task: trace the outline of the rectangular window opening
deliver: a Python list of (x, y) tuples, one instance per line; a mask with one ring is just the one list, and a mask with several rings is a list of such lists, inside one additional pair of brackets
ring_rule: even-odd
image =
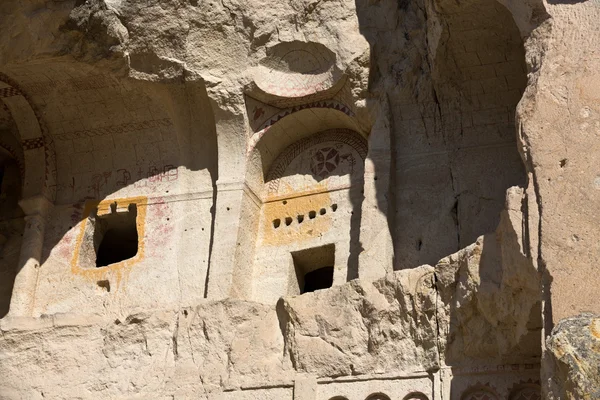
[(292, 257), (296, 276), (299, 288), (301, 294), (331, 287), (333, 283), (333, 276), (335, 260), (335, 244), (329, 244), (323, 246), (292, 252)]
[(130, 204), (127, 211), (117, 211), (116, 204), (112, 204), (110, 213), (100, 216), (95, 217), (95, 224), (93, 238), (95, 253), (95, 266), (98, 268), (103, 267), (123, 261), (135, 257), (138, 251), (138, 234), (136, 221), (137, 217), (137, 208), (135, 204)]
[(4, 176), (4, 166), (2, 165), (0, 165), (0, 194), (2, 194), (2, 184)]

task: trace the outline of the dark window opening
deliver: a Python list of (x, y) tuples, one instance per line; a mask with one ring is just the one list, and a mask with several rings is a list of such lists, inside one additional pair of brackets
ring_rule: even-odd
[(133, 257), (137, 254), (138, 246), (138, 240), (137, 229), (134, 227), (124, 227), (126, 228), (110, 229), (105, 233), (98, 249), (96, 264), (97, 267), (101, 267), (116, 263)]
[(0, 165), (0, 194), (2, 194), (2, 184), (4, 176), (4, 166), (2, 165)]
[(94, 234), (95, 238), (94, 242), (97, 243), (96, 258), (96, 267), (103, 267), (132, 258), (138, 253), (138, 235), (136, 222), (137, 212), (135, 204), (131, 204), (127, 212), (116, 212), (116, 205), (111, 206), (111, 213), (103, 216), (96, 217), (96, 228)]
[(300, 294), (328, 288), (333, 285), (333, 279), (335, 259), (335, 244), (329, 244), (324, 246), (293, 252), (292, 255), (298, 287)]
[(0, 145), (0, 319), (8, 314), (12, 296), (15, 278), (18, 269), (19, 261), (19, 250), (22, 246), (23, 232), (25, 223), (22, 218), (23, 214), (18, 202), (21, 196), (21, 177), (18, 165), (15, 160), (8, 155)]
[(311, 292), (322, 289), (330, 288), (333, 283), (333, 265), (328, 267), (324, 267), (310, 272), (304, 275), (304, 285), (302, 293), (306, 293)]

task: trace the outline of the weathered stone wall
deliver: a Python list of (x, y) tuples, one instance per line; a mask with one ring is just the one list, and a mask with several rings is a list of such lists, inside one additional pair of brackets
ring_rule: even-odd
[(372, 70), (374, 89), (385, 95), (390, 105), (388, 118), (391, 126), (394, 167), (395, 211), (394, 216), (395, 268), (407, 268), (430, 263), (471, 243), (480, 235), (495, 230), (507, 187), (525, 183), (525, 176), (515, 143), (514, 117), (516, 106), (526, 85), (524, 49), (516, 26), (509, 12), (500, 4), (490, 1), (471, 1), (458, 4), (442, 2), (432, 4), (381, 2), (358, 10), (362, 31), (371, 43), (374, 66)]
[[(538, 205), (540, 217), (538, 245), (540, 268), (544, 271), (547, 282), (547, 320), (556, 323), (561, 319), (585, 311), (598, 311), (598, 303), (595, 299), (595, 289), (599, 283), (591, 265), (596, 258), (598, 243), (588, 239), (597, 236), (598, 228), (592, 223), (599, 201), (594, 167), (596, 154), (595, 138), (598, 132), (599, 120), (598, 76), (594, 73), (599, 62), (596, 46), (598, 38), (597, 18), (600, 11), (596, 2), (583, 2), (575, 4), (554, 4), (548, 7), (552, 22), (534, 39), (537, 43), (562, 31), (558, 39), (546, 39), (545, 45), (532, 50), (538, 78), (522, 105), (520, 112), (521, 133)], [(574, 24), (576, 29), (567, 29)]]
[[(197, 306), (170, 310), (149, 310), (113, 317), (60, 313), (40, 318), (8, 317), (2, 320), (0, 346), (2, 356), (0, 390), (7, 398), (125, 398), (148, 397), (251, 398), (327, 399), (342, 395), (358, 400), (374, 393), (384, 393), (394, 399), (418, 392), (429, 398), (440, 398), (442, 392), (464, 394), (477, 385), (468, 376), (473, 373), (482, 377), (500, 393), (506, 393), (523, 382), (536, 379), (538, 354), (507, 354), (501, 359), (478, 352), (478, 362), (467, 368), (459, 367), (469, 356), (448, 359), (446, 354), (462, 352), (462, 344), (453, 343), (454, 332), (447, 330), (441, 323), (447, 313), (454, 315), (452, 304), (461, 300), (466, 293), (453, 292), (444, 287), (444, 276), (467, 267), (451, 260), (435, 267), (427, 266), (393, 273), (375, 282), (355, 281), (324, 291), (282, 299), (276, 306), (232, 300), (204, 302)], [(475, 306), (469, 309), (473, 317), (485, 319), (475, 305), (482, 300), (478, 283), (473, 283), (467, 291)], [(488, 341), (484, 334), (464, 337), (475, 349)], [(513, 332), (498, 332), (498, 338), (511, 342)], [(512, 364), (506, 371), (496, 368), (502, 362)], [(302, 385), (312, 387), (308, 396), (300, 390)], [(456, 389), (452, 379), (453, 373), (460, 377)], [(476, 273), (481, 267), (474, 264), (469, 267)], [(479, 325), (493, 327), (488, 321)], [(458, 345), (460, 349), (445, 351)]]
[(546, 343), (548, 351), (545, 362), (548, 373), (547, 389), (548, 399), (573, 398), (590, 399), (600, 397), (600, 378), (597, 372), (598, 358), (600, 354), (599, 348), (600, 336), (600, 320), (596, 315), (589, 313), (584, 313), (579, 315), (563, 319), (556, 325)]
[[(216, 159), (216, 142), (211, 118), (190, 116), (189, 107), (205, 114), (211, 110), (205, 90), (198, 86), (192, 95), (187, 95), (185, 86), (166, 88), (127, 83), (80, 63), (62, 61), (51, 64), (45, 63), (24, 67), (5, 68), (6, 73), (19, 82), (19, 86), (43, 120), (39, 121), (52, 139), (56, 157), (57, 174), (55, 207), (49, 216), (41, 262), (45, 267), (39, 271), (35, 292), (45, 295), (28, 294), (36, 299), (33, 311), (35, 315), (84, 309), (88, 312), (118, 312), (111, 307), (152, 307), (158, 301), (163, 305), (196, 302), (203, 298), (209, 258), (209, 247), (212, 222), (211, 208), (214, 202), (213, 176)], [(90, 205), (101, 199), (108, 201), (139, 201), (143, 205), (145, 217), (138, 221), (146, 233), (144, 251), (134, 268), (109, 268), (102, 272), (79, 265), (75, 255)], [(112, 296), (96, 284), (108, 280), (113, 290)], [(147, 274), (147, 263), (154, 265), (154, 274)], [(186, 256), (191, 248), (195, 249), (193, 257)], [(150, 295), (147, 288), (157, 291)]]
[[(547, 398), (594, 397), (598, 375), (587, 366), (597, 352), (594, 320), (589, 315), (563, 320), (585, 311), (597, 312), (596, 288), (598, 181), (595, 165), (599, 127), (599, 7), (596, 1), (566, 2), (471, 0), (459, 3), (446, 1), (221, 1), (75, 0), (22, 2), (9, 0), (0, 5), (0, 22), (7, 33), (0, 36), (0, 278), (0, 317), (11, 310), (0, 322), (0, 395), (9, 398), (136, 398), (153, 397), (345, 399), (422, 399), (539, 398), (541, 385)], [(98, 249), (97, 218), (129, 210), (136, 205), (137, 252), (133, 257), (97, 269), (94, 260)], [(291, 252), (335, 245), (333, 288), (292, 297), (302, 290)], [(353, 135), (367, 148), (338, 160), (330, 148), (343, 149)], [(347, 135), (345, 140), (318, 142), (324, 131)], [(305, 211), (328, 211), (322, 217), (299, 219)], [(293, 154), (285, 164), (276, 163), (288, 148)], [(282, 190), (269, 191), (276, 180)]]

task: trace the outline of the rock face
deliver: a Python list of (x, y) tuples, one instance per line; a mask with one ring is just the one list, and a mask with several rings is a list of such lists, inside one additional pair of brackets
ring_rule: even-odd
[[(477, 243), (443, 260), (437, 265), (394, 272), (376, 281), (357, 280), (325, 290), (282, 299), (272, 306), (237, 300), (224, 300), (176, 310), (149, 310), (115, 318), (74, 314), (57, 314), (39, 318), (7, 317), (2, 320), (0, 346), (2, 380), (0, 390), (8, 398), (17, 398), (176, 397), (223, 398), (225, 392), (238, 399), (247, 391), (258, 397), (279, 396), (290, 398), (303, 386), (312, 387), (313, 399), (322, 399), (331, 389), (329, 377), (348, 377), (350, 381), (333, 391), (339, 394), (365, 379), (371, 386), (360, 390), (389, 389), (390, 395), (407, 395), (416, 391), (430, 398), (455, 390), (449, 374), (455, 372), (460, 385), (473, 366), (500, 363), (512, 365), (511, 375), (501, 371), (487, 371), (487, 376), (501, 396), (526, 378), (535, 383), (536, 370), (518, 366), (531, 366), (539, 360), (539, 347), (530, 345), (539, 339), (539, 328), (526, 326), (524, 334), (515, 329), (497, 329), (514, 321), (507, 318), (530, 313), (513, 309), (501, 311), (503, 298), (515, 298), (515, 293), (505, 284), (499, 285), (494, 293), (481, 282), (482, 252), (485, 240), (482, 236)], [(496, 308), (490, 310), (488, 295), (497, 298)], [(69, 382), (66, 386), (49, 384), (49, 382)], [(521, 338), (530, 335), (535, 339), (527, 342)], [(491, 234), (492, 245), (499, 244)], [(393, 385), (382, 384), (392, 378)]]
[(354, 281), (342, 286), (301, 296), (283, 299), (281, 306), (287, 315), (284, 331), (288, 350), (293, 364), (298, 371), (324, 376), (360, 375), (393, 371), (434, 371), (440, 368), (440, 357), (438, 349), (436, 311), (437, 293), (435, 289), (433, 267), (424, 266), (416, 269), (394, 273), (381, 280), (373, 282)]
[(600, 133), (600, 8), (596, 1), (397, 0), (220, 0), (4, 0), (0, 8), (0, 150), (0, 397), (9, 399), (68, 398), (159, 398), (347, 400), (598, 398), (596, 318), (580, 312), (600, 312), (596, 297), (600, 276), (595, 272), (600, 232), (595, 216), (600, 207), (597, 140)]
[[(458, 297), (450, 295), (446, 304), (436, 284), (439, 275), (448, 275), (462, 267), (446, 261), (436, 267), (426, 266), (394, 273), (374, 282), (358, 280), (326, 290), (283, 299), (275, 306), (232, 300), (225, 300), (172, 311), (146, 311), (114, 319), (68, 314), (57, 314), (40, 318), (8, 317), (2, 320), (0, 349), (3, 359), (0, 370), (4, 379), (0, 385), (1, 391), (6, 398), (50, 398), (143, 397), (221, 398), (223, 390), (242, 396), (240, 389), (255, 392), (257, 397), (276, 395), (270, 387), (281, 387), (283, 398), (291, 398), (292, 389), (306, 376), (315, 377), (304, 385), (314, 385), (317, 393), (327, 392), (327, 377), (355, 376), (374, 381), (399, 374), (411, 382), (409, 387), (430, 397), (440, 390), (434, 386), (435, 379), (449, 389), (451, 383), (439, 373), (450, 365), (458, 365), (456, 354), (468, 346), (461, 344), (457, 350), (449, 332), (441, 324)], [(473, 336), (466, 335), (463, 340), (474, 347), (480, 362), (495, 358), (480, 351), (479, 342), (485, 339), (486, 330), (472, 328)], [(537, 354), (510, 357), (512, 364), (535, 362)], [(479, 302), (478, 285), (473, 285), (466, 295), (475, 302)], [(408, 395), (411, 391), (401, 385), (392, 388), (390, 394)], [(476, 310), (471, 310), (472, 318), (483, 318)], [(512, 383), (519, 382), (519, 375), (510, 377)], [(68, 382), (68, 385), (53, 385), (48, 382)], [(496, 336), (505, 343), (512, 338)], [(453, 259), (466, 256), (463, 251)], [(471, 361), (468, 353), (463, 359)]]
[(556, 325), (551, 334), (546, 340), (546, 344), (548, 351), (547, 356), (548, 372), (546, 384), (548, 385), (549, 398), (556, 399), (560, 398), (591, 399), (600, 397), (600, 378), (598, 369), (600, 353), (600, 319), (597, 315), (586, 313), (562, 320)]
[(449, 365), (472, 363), (482, 358), (496, 358), (499, 362), (512, 363), (512, 357), (518, 354), (518, 359), (534, 359), (539, 356), (540, 331), (542, 327), (540, 312), (540, 283), (537, 272), (527, 254), (527, 249), (523, 246), (521, 205), (523, 197), (523, 189), (511, 188), (507, 193), (507, 209), (502, 212), (497, 232), (479, 238), (476, 243), (440, 261), (436, 266), (436, 279), (439, 290), (443, 316), (439, 318), (442, 329), (448, 332), (448, 340), (445, 346)]
[[(134, 314), (122, 319), (110, 320), (92, 317), (57, 315), (39, 320), (4, 320), (2, 350), (3, 358), (2, 371), (7, 374), (2, 383), (2, 393), (5, 398), (91, 398), (99, 396), (106, 398), (135, 396), (161, 398), (171, 396), (205, 398), (209, 392), (263, 382), (278, 382), (289, 368), (289, 359), (284, 358), (283, 345), (275, 312), (271, 307), (239, 302), (226, 301), (177, 311), (160, 311)], [(49, 381), (69, 383), (65, 385), (48, 385)]]

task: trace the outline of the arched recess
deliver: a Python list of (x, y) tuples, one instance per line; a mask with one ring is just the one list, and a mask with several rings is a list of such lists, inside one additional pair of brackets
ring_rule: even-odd
[(431, 59), (431, 86), (427, 101), (401, 107), (403, 132), (398, 136), (396, 227), (396, 269), (410, 268), (424, 264), (430, 264), (471, 244), (481, 235), (495, 231), (505, 204), (506, 190), (512, 186), (525, 185), (526, 175), (518, 148), (515, 121), (516, 109), (527, 83), (524, 47), (519, 31), (509, 11), (496, 0), (471, 0), (458, 2), (446, 0), (435, 0), (436, 12), (433, 16), (440, 27), (429, 32), (428, 42)]
[[(235, 266), (232, 276), (232, 292), (235, 296), (266, 302), (273, 302), (282, 295), (302, 293), (301, 283), (305, 274), (322, 267), (337, 267), (333, 283), (347, 281), (347, 269), (357, 270), (363, 178), (367, 145), (365, 132), (361, 132), (355, 120), (344, 112), (334, 108), (307, 108), (285, 116), (269, 127), (255, 134), (248, 151), (245, 185), (249, 194), (241, 212), (240, 226), (245, 227), (238, 235)], [(320, 172), (311, 170), (309, 158), (297, 157), (308, 152), (318, 158), (317, 152), (324, 157)], [(332, 239), (315, 240), (345, 224), (349, 228), (347, 234), (340, 234), (336, 244)], [(299, 180), (291, 178), (301, 186), (294, 188), (287, 175), (297, 175), (285, 169), (293, 164), (304, 172)], [(348, 169), (344, 173), (333, 170), (347, 164), (351, 158), (353, 162), (352, 179), (347, 179)], [(327, 189), (328, 182), (337, 179), (339, 183), (345, 179), (347, 183)], [(289, 191), (274, 190), (278, 183), (288, 186)], [(321, 260), (308, 267), (298, 265), (308, 263), (316, 257)], [(335, 158), (335, 167), (327, 164), (327, 156)], [(280, 230), (275, 233), (275, 220), (280, 218)], [(296, 252), (311, 250), (302, 254)]]
[(478, 385), (468, 389), (461, 397), (461, 400), (498, 400), (500, 399), (498, 395), (494, 390), (487, 386)]
[(31, 104), (26, 95), (11, 78), (0, 72), (0, 99), (9, 111), (16, 125), (22, 150), (24, 155), (24, 168), (23, 191), (22, 195), (23, 199), (39, 196), (43, 196), (52, 203), (56, 196), (56, 168), (55, 155), (52, 138), (48, 135), (41, 118)]
[(424, 393), (420, 392), (414, 392), (410, 393), (403, 398), (403, 400), (429, 400), (429, 399)]
[(0, 318), (4, 317), (9, 310), (15, 276), (17, 268), (24, 227), (23, 213), (18, 204), (21, 197), (22, 181), (24, 170), (23, 152), (18, 139), (18, 132), (7, 108), (3, 104), (0, 108)]
[[(4, 150), (4, 157), (0, 161), (4, 167), (4, 175), (13, 186), (10, 190), (9, 201), (11, 210), (9, 214), (13, 217), (23, 215), (17, 207), (17, 203), (25, 214), (24, 223), (20, 226), (22, 239), (19, 243), (20, 248), (17, 256), (16, 245), (12, 245), (9, 252), (11, 261), (4, 264), (6, 278), (15, 282), (11, 289), (11, 296), (7, 301), (10, 305), (11, 315), (29, 315), (31, 311), (34, 287), (37, 279), (38, 267), (41, 259), (45, 225), (47, 214), (56, 196), (56, 169), (54, 148), (40, 117), (18, 85), (7, 76), (0, 72), (0, 101), (5, 114), (9, 115), (13, 125), (12, 135), (3, 134), (0, 143)], [(0, 312), (6, 311), (6, 301), (9, 284), (3, 289), (4, 299)], [(20, 182), (16, 185), (17, 175)], [(13, 172), (7, 174), (12, 168)]]
[(382, 393), (375, 393), (370, 395), (364, 400), (391, 400), (390, 397)]
[(248, 162), (246, 176), (247, 185), (261, 199), (264, 194), (264, 185), (268, 171), (275, 160), (283, 150), (289, 146), (318, 132), (333, 129), (347, 129), (357, 132), (366, 139), (367, 133), (362, 131), (354, 118), (341, 110), (333, 108), (306, 108), (287, 115), (279, 119), (276, 124), (269, 126), (253, 135), (250, 141), (248, 152)]
[(508, 400), (541, 400), (541, 389), (539, 385), (532, 383), (527, 384), (521, 384), (514, 388), (511, 392), (509, 396)]
[(311, 291), (347, 281), (351, 269), (357, 269), (357, 257), (359, 244), (360, 210), (363, 198), (364, 172), (364, 163), (367, 153), (367, 142), (361, 135), (349, 129), (333, 129), (317, 133), (294, 143), (281, 152), (267, 173), (258, 220), (258, 229), (254, 261), (253, 298), (258, 301), (271, 302), (284, 295), (293, 295)]
[[(163, 292), (158, 301), (166, 307), (181, 301), (194, 303), (203, 298), (211, 236), (211, 213), (214, 200), (212, 177), (216, 174), (216, 134), (209, 100), (202, 82), (175, 82), (159, 84), (120, 77), (98, 66), (76, 61), (69, 56), (17, 65), (7, 65), (1, 70), (19, 83), (19, 88), (32, 106), (34, 113), (43, 117), (42, 133), (46, 127), (56, 149), (57, 167), (56, 206), (47, 225), (33, 315), (74, 311), (83, 307), (92, 311), (103, 306), (92, 299), (99, 288), (108, 296), (126, 296), (141, 289)], [(79, 234), (87, 225), (87, 212), (95, 202), (110, 199), (122, 200), (161, 196), (159, 201), (149, 201), (145, 210), (150, 210), (146, 221), (158, 227), (146, 230), (139, 243), (145, 243), (152, 253), (132, 261), (132, 268), (123, 268), (123, 274), (115, 273), (118, 267), (81, 269), (72, 256), (82, 243), (78, 242)], [(153, 265), (152, 273), (144, 275), (157, 284), (120, 278), (142, 271), (149, 262)], [(157, 297), (150, 294), (144, 298), (129, 296), (137, 306), (156, 302)], [(172, 214), (166, 218), (152, 216), (154, 212)], [(240, 152), (243, 159), (245, 153), (245, 140)], [(44, 164), (41, 158), (38, 162), (44, 173)], [(96, 283), (108, 281), (103, 287)], [(172, 217), (181, 213), (185, 218)]]

